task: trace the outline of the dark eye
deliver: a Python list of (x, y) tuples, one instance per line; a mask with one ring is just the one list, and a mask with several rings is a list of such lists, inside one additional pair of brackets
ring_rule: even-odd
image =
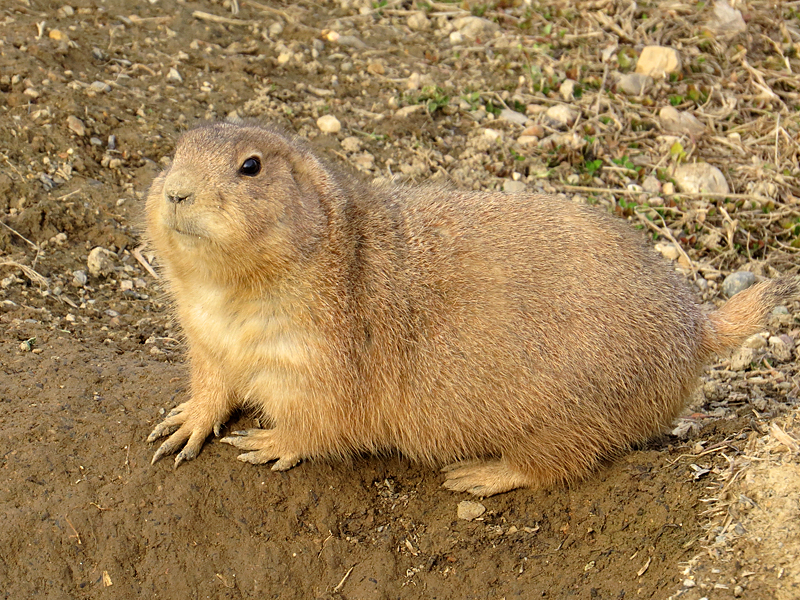
[(245, 159), (239, 170), (239, 173), (246, 176), (255, 176), (260, 172), (261, 168), (261, 163), (258, 157), (252, 157)]

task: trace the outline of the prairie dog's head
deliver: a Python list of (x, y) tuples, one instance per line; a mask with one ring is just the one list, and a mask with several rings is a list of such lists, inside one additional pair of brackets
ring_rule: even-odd
[(156, 178), (149, 192), (146, 204), (147, 233), (170, 273), (176, 275), (205, 266), (210, 273), (225, 278), (268, 277), (288, 268), (306, 255), (324, 233), (327, 200), (335, 192), (336, 186), (331, 176), (322, 164), (305, 146), (273, 130), (249, 125), (218, 123), (189, 130), (179, 139), (172, 164)]

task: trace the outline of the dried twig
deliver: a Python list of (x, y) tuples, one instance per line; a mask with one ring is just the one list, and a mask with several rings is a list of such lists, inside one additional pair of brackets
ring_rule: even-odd
[(345, 574), (338, 584), (333, 588), (332, 593), (336, 594), (340, 592), (343, 588), (348, 578), (356, 566), (351, 566)]
[(144, 257), (141, 252), (145, 245), (141, 245), (132, 250), (131, 253), (134, 257), (151, 276), (157, 280), (161, 278), (158, 274)]
[(259, 23), (257, 21), (236, 19), (216, 15), (202, 11), (195, 10), (192, 14), (193, 17), (199, 20), (221, 24), (237, 26), (249, 26), (257, 24)]

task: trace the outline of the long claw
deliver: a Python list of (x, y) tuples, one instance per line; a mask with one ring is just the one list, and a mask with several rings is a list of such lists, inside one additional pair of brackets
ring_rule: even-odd
[(265, 453), (263, 450), (259, 450), (238, 455), (237, 459), (243, 462), (256, 465), (263, 464), (276, 458), (274, 455)]
[(300, 458), (296, 455), (290, 455), (279, 458), (271, 468), (272, 471), (285, 471), (290, 469), (297, 465), (300, 461)]
[(160, 446), (154, 454), (151, 461), (151, 465), (155, 464), (158, 461), (165, 456), (172, 454), (173, 449), (167, 446), (166, 442)]
[(156, 426), (147, 438), (147, 442), (151, 443), (163, 437), (171, 434), (175, 432), (180, 426), (179, 424), (170, 424), (163, 422)]

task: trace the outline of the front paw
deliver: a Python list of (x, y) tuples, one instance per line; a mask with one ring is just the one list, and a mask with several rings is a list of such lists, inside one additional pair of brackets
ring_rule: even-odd
[(238, 456), (238, 460), (254, 464), (264, 464), (271, 461), (276, 461), (272, 467), (272, 471), (285, 471), (297, 465), (302, 458), (300, 454), (287, 450), (281, 441), (281, 435), (274, 429), (267, 430), (257, 429), (232, 432), (232, 434), (220, 440), (237, 448), (252, 451)]
[(174, 408), (161, 423), (157, 425), (147, 438), (147, 442), (151, 443), (160, 438), (169, 435), (168, 439), (163, 442), (154, 455), (150, 464), (154, 464), (163, 457), (174, 453), (182, 446), (182, 450), (176, 455), (174, 467), (177, 468), (182, 462), (194, 459), (198, 454), (206, 438), (213, 432), (215, 436), (219, 436), (223, 423), (210, 416), (199, 403), (191, 400)]

